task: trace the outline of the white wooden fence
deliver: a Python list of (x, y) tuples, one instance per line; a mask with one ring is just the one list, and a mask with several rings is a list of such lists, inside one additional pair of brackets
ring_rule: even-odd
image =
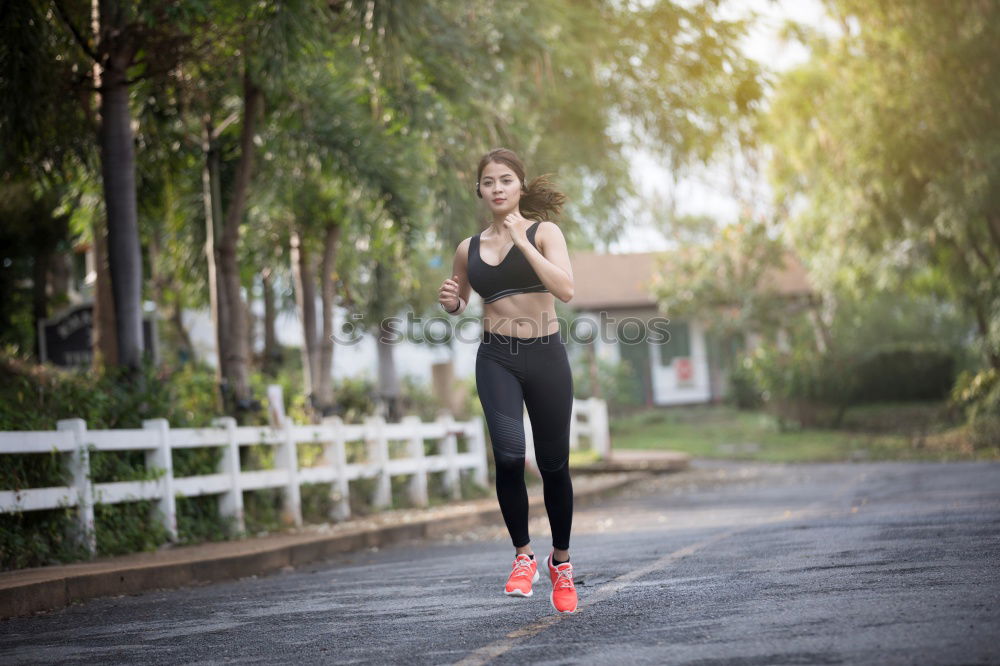
[[(244, 530), (243, 491), (276, 488), (282, 489), (285, 520), (296, 525), (302, 525), (300, 483), (330, 483), (336, 519), (350, 517), (348, 482), (359, 479), (376, 479), (372, 500), (373, 507), (382, 508), (392, 505), (391, 476), (410, 475), (408, 490), (410, 501), (421, 506), (428, 503), (428, 473), (443, 472), (444, 485), (453, 498), (461, 497), (460, 471), (470, 469), (477, 484), (488, 486), (485, 435), (481, 417), (459, 423), (445, 413), (435, 422), (421, 422), (417, 416), (408, 416), (398, 423), (387, 423), (378, 415), (361, 424), (345, 424), (337, 417), (328, 418), (320, 425), (295, 425), (286, 420), (281, 427), (238, 427), (232, 417), (217, 418), (211, 428), (171, 429), (165, 419), (145, 420), (142, 429), (88, 430), (83, 419), (59, 420), (56, 431), (0, 431), (0, 453), (46, 453), (57, 451), (68, 455), (72, 486), (0, 491), (0, 513), (78, 506), (79, 533), (92, 553), (95, 548), (93, 504), (156, 499), (158, 512), (171, 539), (177, 539), (176, 497), (218, 495), (220, 514), (234, 519), (239, 530)], [(90, 474), (89, 451), (145, 451), (147, 466), (161, 472), (156, 480), (93, 483)], [(217, 446), (224, 451), (216, 474), (178, 478), (173, 475), (172, 450)], [(278, 447), (275, 469), (248, 471), (240, 470), (240, 447), (260, 444)], [(323, 443), (323, 465), (303, 468), (298, 465), (298, 444)], [(364, 441), (366, 461), (347, 463), (347, 442)], [(389, 441), (405, 441), (406, 457), (390, 457)], [(438, 440), (436, 455), (425, 455), (424, 439)], [(458, 452), (458, 436), (466, 436), (468, 451)]]
[[(392, 502), (391, 476), (409, 475), (407, 493), (412, 504), (424, 507), (428, 501), (428, 473), (443, 472), (444, 487), (456, 500), (461, 494), (460, 471), (470, 469), (477, 485), (488, 486), (485, 431), (482, 417), (458, 423), (445, 413), (433, 422), (421, 422), (417, 416), (405, 416), (400, 423), (388, 423), (378, 415), (361, 424), (345, 424), (337, 417), (327, 418), (321, 425), (295, 425), (281, 415), (277, 427), (238, 427), (230, 416), (214, 420), (213, 427), (174, 429), (163, 419), (146, 420), (142, 429), (88, 430), (83, 419), (60, 420), (55, 431), (0, 431), (0, 465), (4, 454), (58, 452), (66, 455), (73, 482), (69, 486), (10, 490), (0, 489), (0, 513), (78, 507), (78, 534), (90, 551), (95, 552), (94, 503), (110, 504), (141, 500), (155, 500), (159, 515), (170, 538), (177, 539), (176, 497), (217, 496), (221, 515), (232, 518), (240, 531), (244, 530), (243, 491), (275, 488), (282, 489), (284, 520), (297, 526), (302, 524), (300, 485), (306, 483), (330, 483), (335, 520), (350, 517), (349, 481), (372, 478), (376, 481), (371, 500), (375, 508), (389, 507)], [(89, 451), (145, 451), (146, 466), (159, 472), (155, 480), (96, 483), (91, 482)], [(610, 452), (606, 403), (600, 399), (574, 400), (570, 432), (571, 449), (578, 449), (581, 435), (588, 438), (591, 447), (603, 458)], [(224, 451), (215, 474), (185, 477), (174, 477), (172, 452), (176, 449), (218, 447)], [(240, 447), (254, 445), (277, 446), (275, 469), (243, 471), (240, 465)], [(323, 445), (322, 465), (301, 468), (298, 459), (298, 444), (319, 443)], [(348, 442), (364, 442), (365, 462), (347, 462)], [(534, 461), (530, 419), (524, 415), (528, 459)], [(390, 442), (405, 442), (406, 457), (390, 457)], [(424, 439), (437, 440), (436, 454), (425, 455)], [(458, 451), (458, 436), (466, 437), (467, 451)]]

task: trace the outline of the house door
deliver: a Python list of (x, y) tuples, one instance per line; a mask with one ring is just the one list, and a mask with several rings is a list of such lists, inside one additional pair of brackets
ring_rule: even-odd
[(622, 340), (635, 339), (635, 329), (623, 331), (620, 325), (617, 333), (620, 358), (631, 365), (633, 380), (630, 384), (630, 393), (629, 397), (633, 403), (643, 405), (652, 405), (652, 386), (650, 368), (650, 356), (648, 342), (644, 339), (638, 342), (629, 343)]

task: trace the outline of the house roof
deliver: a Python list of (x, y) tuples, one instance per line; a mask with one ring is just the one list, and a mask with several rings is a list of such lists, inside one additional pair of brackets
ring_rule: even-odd
[[(573, 251), (570, 256), (574, 277), (574, 296), (569, 304), (576, 309), (585, 309), (615, 307), (657, 307), (651, 292), (651, 288), (656, 278), (667, 279), (672, 252), (655, 252), (616, 254), (607, 254), (584, 251)], [(792, 253), (785, 255), (785, 266), (780, 270), (773, 269), (766, 272), (762, 281), (764, 287), (771, 288), (784, 295), (791, 296), (809, 295), (811, 290), (805, 268)]]

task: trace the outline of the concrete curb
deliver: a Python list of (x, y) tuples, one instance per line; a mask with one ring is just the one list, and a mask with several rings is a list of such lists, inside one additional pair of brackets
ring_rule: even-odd
[[(339, 554), (411, 540), (430, 539), (486, 524), (502, 524), (502, 516), (493, 499), (493, 507), (477, 509), (461, 515), (429, 518), (408, 523), (375, 527), (337, 535), (307, 535), (293, 543), (254, 549), (253, 539), (246, 542), (225, 542), (219, 545), (219, 551), (227, 546), (244, 551), (196, 556), (172, 562), (134, 562), (124, 557), (120, 563), (113, 559), (101, 564), (101, 570), (57, 574), (57, 567), (10, 572), (5, 581), (0, 579), (0, 619), (63, 608), (73, 603), (95, 598), (139, 593), (145, 591), (224, 581), (265, 574), (326, 559)], [(574, 504), (582, 505), (607, 496), (649, 476), (649, 473), (633, 473), (601, 483), (574, 494)], [(542, 497), (532, 496), (531, 509), (543, 507)], [(184, 553), (182, 547), (173, 551)]]

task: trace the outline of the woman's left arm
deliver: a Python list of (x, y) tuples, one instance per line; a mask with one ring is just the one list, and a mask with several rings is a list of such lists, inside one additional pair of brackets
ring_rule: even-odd
[(566, 242), (560, 228), (552, 222), (543, 221), (539, 223), (535, 238), (540, 250), (535, 248), (530, 242), (524, 242), (521, 250), (538, 276), (549, 291), (563, 302), (569, 302), (574, 294), (574, 280)]

